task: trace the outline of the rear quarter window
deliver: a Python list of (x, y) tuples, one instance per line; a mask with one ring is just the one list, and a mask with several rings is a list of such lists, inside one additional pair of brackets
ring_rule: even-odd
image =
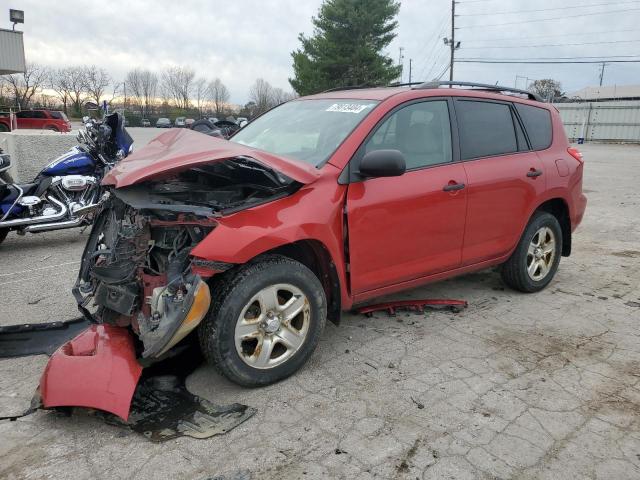
[(460, 100), (455, 102), (455, 108), (459, 131), (461, 158), (465, 160), (482, 157), (502, 155), (519, 151), (510, 107), (506, 104), (472, 100)]
[(515, 107), (523, 123), (533, 149), (536, 150), (542, 150), (548, 148), (552, 142), (552, 127), (551, 114), (547, 109), (521, 104), (515, 103)]
[(63, 119), (61, 112), (54, 111), (50, 111), (49, 114), (51, 118), (58, 119)]

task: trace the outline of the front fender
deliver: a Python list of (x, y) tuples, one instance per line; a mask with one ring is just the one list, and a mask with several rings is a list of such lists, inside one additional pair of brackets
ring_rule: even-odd
[(311, 185), (303, 188), (291, 196), (218, 219), (219, 224), (190, 252), (193, 256), (208, 260), (236, 264), (245, 263), (259, 255), (279, 247), (301, 241), (312, 240), (320, 242), (327, 250), (336, 268), (341, 286), (342, 304), (348, 308), (351, 302), (346, 285), (344, 248), (343, 247), (343, 207), (345, 188), (330, 179), (323, 179)]

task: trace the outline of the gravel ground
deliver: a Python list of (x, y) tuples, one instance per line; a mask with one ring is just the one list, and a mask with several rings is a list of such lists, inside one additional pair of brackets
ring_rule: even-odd
[[(190, 390), (217, 403), (241, 402), (258, 408), (256, 416), (226, 435), (206, 440), (182, 439), (154, 445), (138, 435), (81, 414), (68, 418), (44, 410), (12, 422), (0, 421), (0, 478), (149, 479), (167, 478), (286, 479), (309, 478), (454, 478), (640, 479), (640, 349), (638, 329), (640, 318), (640, 195), (637, 189), (639, 146), (585, 145), (586, 168), (585, 186), (589, 199), (587, 214), (574, 239), (574, 254), (562, 260), (556, 280), (540, 294), (525, 295), (505, 290), (496, 272), (486, 271), (417, 289), (399, 297), (450, 297), (467, 299), (471, 306), (463, 313), (400, 314), (396, 319), (380, 314), (370, 318), (344, 313), (341, 327), (328, 324), (317, 352), (298, 374), (276, 385), (260, 389), (242, 389), (217, 376), (211, 367), (203, 365), (187, 379)], [(10, 236), (0, 249), (1, 324), (58, 320), (76, 316), (70, 290), (86, 235), (75, 230), (24, 237)], [(0, 360), (0, 416), (27, 404), (47, 357)]]

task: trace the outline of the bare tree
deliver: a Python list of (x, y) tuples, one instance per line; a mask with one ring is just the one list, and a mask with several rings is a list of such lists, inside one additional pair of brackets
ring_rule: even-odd
[(162, 87), (166, 96), (171, 98), (175, 103), (176, 107), (183, 109), (189, 109), (190, 97), (192, 91), (195, 74), (193, 69), (181, 67), (169, 67), (162, 74)]
[(530, 85), (528, 90), (539, 95), (544, 101), (549, 102), (553, 102), (555, 98), (560, 98), (563, 94), (561, 84), (559, 81), (552, 79), (540, 79), (536, 80)]
[(210, 95), (211, 101), (213, 102), (215, 111), (217, 117), (221, 116), (230, 97), (229, 91), (219, 78), (215, 78), (212, 82), (210, 82), (208, 87)]
[(69, 78), (70, 76), (69, 68), (61, 68), (50, 71), (48, 85), (56, 94), (62, 103), (64, 112), (68, 114), (68, 105), (71, 100), (71, 90)]
[(208, 86), (204, 78), (199, 78), (201, 79), (196, 80), (194, 84), (196, 106), (198, 110), (200, 118), (202, 115), (202, 108), (205, 102), (209, 95)]
[(143, 101), (143, 97), (141, 83), (141, 76), (142, 70), (138, 69), (135, 69), (128, 72), (125, 78), (125, 84), (131, 100), (135, 105), (142, 106), (144, 102)]
[(286, 92), (280, 88), (273, 88), (272, 93), (272, 106), (276, 106), (296, 98), (296, 94), (292, 92)]
[(33, 63), (27, 63), (26, 68), (24, 73), (8, 75), (5, 79), (9, 91), (9, 95), (13, 97), (15, 105), (20, 108), (24, 108), (28, 107), (32, 97), (38, 93), (46, 86), (48, 77), (48, 71), (46, 67)]
[(68, 77), (67, 80), (68, 82), (69, 94), (75, 113), (81, 114), (82, 110), (82, 104), (86, 97), (86, 67), (82, 66), (74, 66), (66, 69)]
[(251, 88), (249, 93), (249, 97), (252, 103), (255, 104), (255, 114), (258, 115), (280, 104), (288, 101), (296, 97), (296, 94), (292, 92), (286, 92), (280, 88), (273, 88), (268, 82), (261, 78), (258, 78)]
[(148, 70), (136, 69), (128, 72), (125, 81), (126, 87), (135, 101), (135, 103), (141, 107), (143, 116), (148, 112), (151, 106), (155, 103), (156, 99), (158, 82), (158, 78), (157, 74)]
[(255, 104), (256, 114), (258, 115), (272, 108), (274, 100), (273, 97), (273, 88), (265, 79), (260, 78), (251, 86), (249, 93), (249, 99)]
[(94, 64), (90, 67), (86, 68), (85, 77), (85, 87), (89, 97), (99, 106), (108, 86), (110, 85), (112, 80), (107, 71), (101, 68), (97, 68)]

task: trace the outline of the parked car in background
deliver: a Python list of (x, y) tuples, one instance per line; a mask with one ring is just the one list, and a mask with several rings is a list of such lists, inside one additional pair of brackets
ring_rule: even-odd
[(186, 130), (163, 135), (111, 170), (103, 182), (111, 191), (89, 237), (78, 280), (80, 304), (98, 306), (96, 322), (130, 326), (144, 346), (142, 358), (159, 358), (197, 326), (203, 355), (227, 378), (243, 386), (265, 386), (293, 374), (312, 355), (327, 319), (339, 323), (341, 311), (379, 297), (470, 272), (499, 267), (505, 284), (521, 292), (539, 292), (553, 280), (561, 258), (571, 254), (572, 234), (583, 218), (587, 201), (582, 189), (584, 161), (579, 151), (569, 145), (558, 111), (531, 93), (493, 85), (443, 82), (401, 87), (333, 91), (294, 100), (270, 110), (225, 141)]
[(185, 124), (186, 128), (191, 128), (195, 121), (196, 120), (192, 118), (188, 118), (185, 120)]
[(141, 126), (144, 127), (150, 127), (151, 125), (150, 121), (147, 119), (142, 119), (141, 122)]
[[(65, 113), (61, 111), (43, 110), (24, 110), (19, 112), (15, 113), (17, 121), (17, 129), (41, 129), (59, 132), (71, 132), (71, 124)], [(0, 117), (0, 131), (10, 131), (9, 115)]]
[(241, 128), (233, 122), (225, 120), (221, 120), (214, 123), (207, 119), (200, 119), (193, 123), (192, 128), (193, 130), (210, 136), (222, 138), (228, 138)]
[(175, 118), (174, 127), (179, 128), (185, 128), (186, 126), (186, 117), (178, 117), (176, 119)]
[(162, 117), (157, 120), (156, 125), (157, 128), (171, 128), (172, 126), (170, 119)]
[(207, 120), (213, 124), (219, 121), (220, 120), (216, 117), (209, 117)]

